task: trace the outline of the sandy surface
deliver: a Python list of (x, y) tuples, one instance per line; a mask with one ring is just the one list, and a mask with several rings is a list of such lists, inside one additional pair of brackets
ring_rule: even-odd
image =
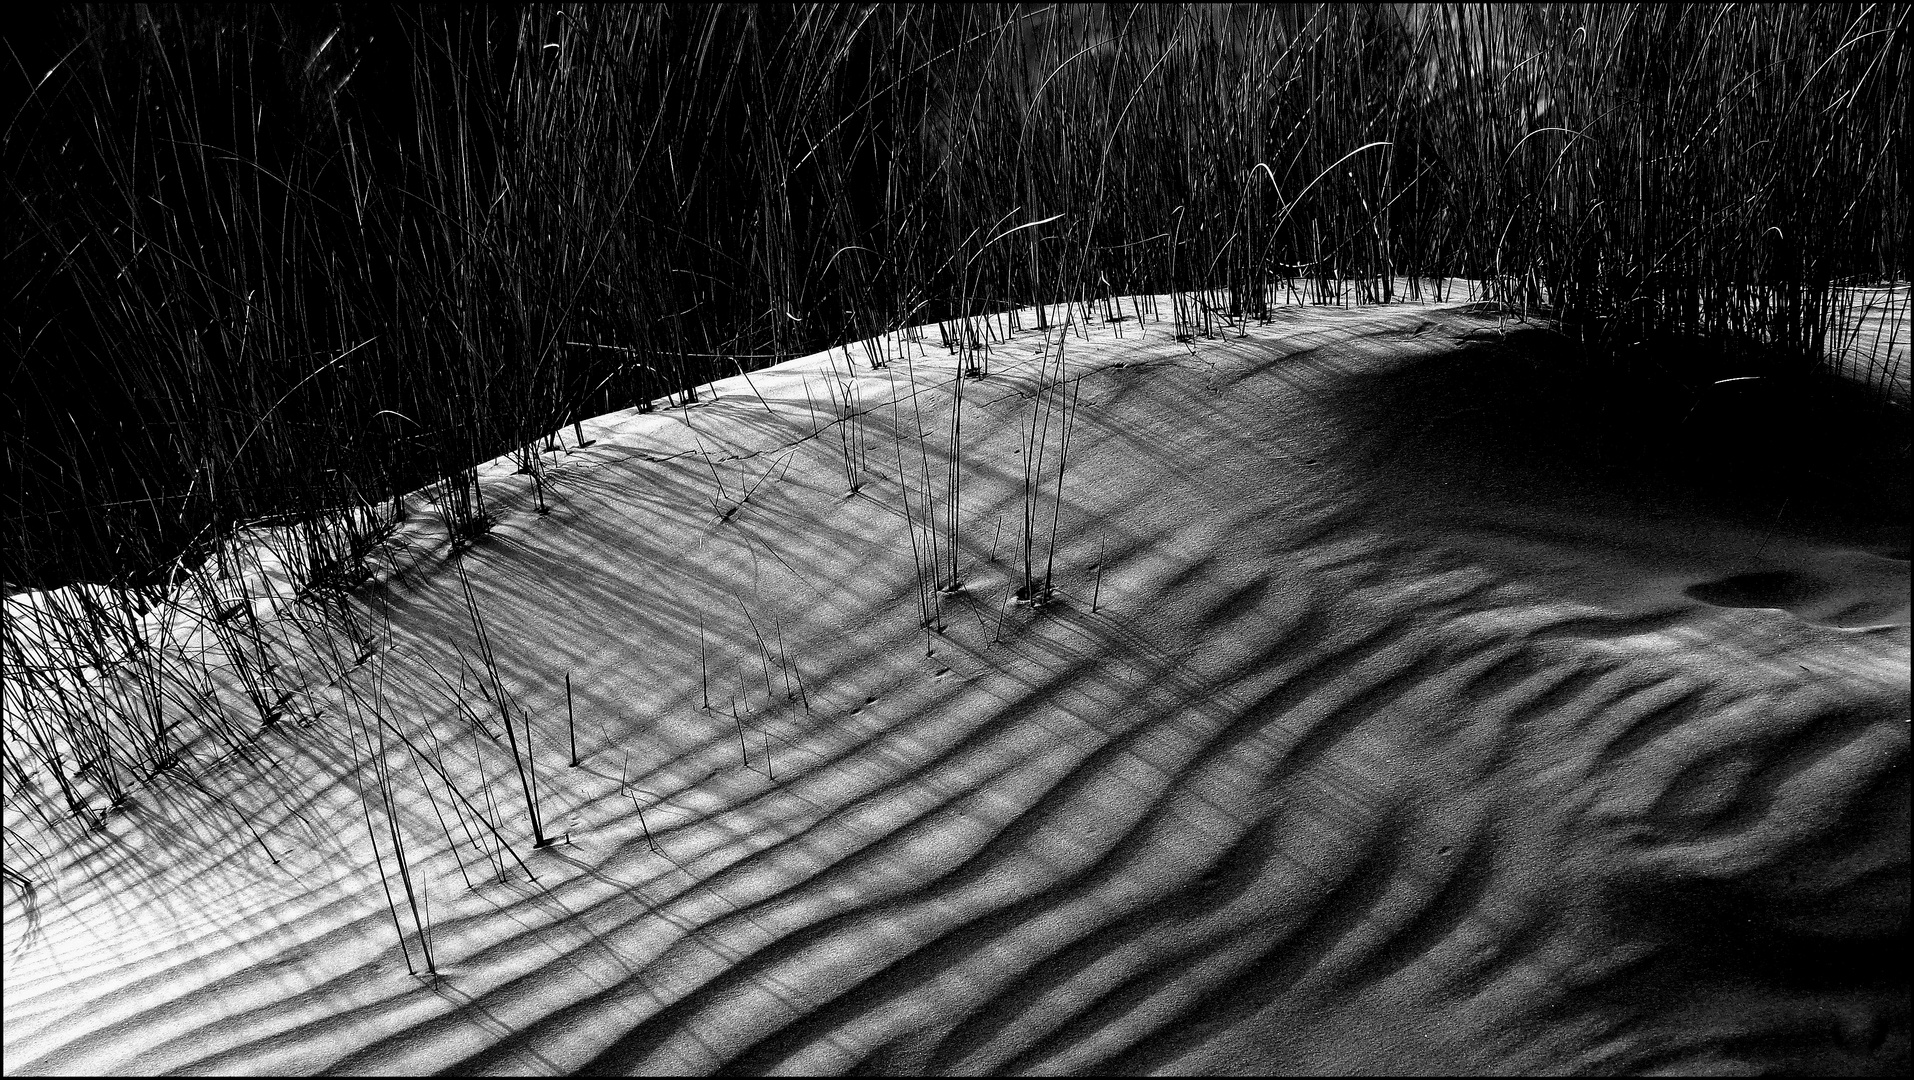
[[(261, 1072), (1597, 1072), (1905, 1069), (1909, 1048), (1905, 934), (1908, 875), (1909, 572), (1905, 473), (1829, 466), (1826, 431), (1753, 426), (1711, 398), (1666, 424), (1589, 390), (1558, 338), (1452, 305), (1300, 310), (1216, 339), (1173, 341), (1167, 322), (1104, 322), (1063, 339), (1062, 396), (1056, 332), (1004, 334), (976, 380), (937, 342), (835, 351), (721, 383), (697, 406), (588, 421), (588, 446), (547, 455), (549, 515), (508, 460), (482, 470), (497, 528), (463, 559), (503, 686), (528, 728), (548, 848), (533, 851), (525, 803), (441, 526), (420, 512), (393, 536), (390, 578), (358, 616), (369, 654), (349, 682), (302, 691), (297, 716), (260, 736), (258, 758), (164, 775), (123, 813), (48, 837), (34, 895), (6, 891), (5, 1054), (8, 1073)], [(300, 649), (357, 647), (350, 631), (263, 600), (294, 685)], [(1027, 459), (1040, 446), (1032, 557), (1055, 568), (1050, 603), (1022, 606)], [(440, 977), (429, 981), (390, 841), (395, 818)], [(572, 683), (579, 767), (570, 769), (565, 675)], [(367, 827), (408, 938), (403, 955)], [(382, 739), (389, 805), (368, 762)]]

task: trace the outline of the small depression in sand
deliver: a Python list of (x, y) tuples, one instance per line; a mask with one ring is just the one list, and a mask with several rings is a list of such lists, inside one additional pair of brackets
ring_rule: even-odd
[(1692, 586), (1685, 591), (1689, 597), (1717, 607), (1740, 608), (1767, 608), (1787, 611), (1809, 622), (1845, 628), (1906, 625), (1909, 619), (1908, 570), (1905, 561), (1858, 552), (1832, 553), (1827, 562), (1837, 563), (1830, 573), (1783, 569), (1743, 572)]

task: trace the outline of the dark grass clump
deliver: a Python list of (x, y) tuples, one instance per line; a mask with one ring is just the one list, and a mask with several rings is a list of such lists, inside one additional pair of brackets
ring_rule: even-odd
[(1907, 277), (1907, 13), (1891, 6), (1788, 6), (1739, 10), (1561, 5), (1231, 8), (970, 5), (962, 8), (668, 7), (337, 13), (305, 8), (75, 8), (10, 41), (16, 103), (4, 130), (9, 370), (4, 549), (11, 586), (148, 579), (249, 519), (335, 513), (445, 478), (458, 531), (477, 532), (484, 505), (465, 469), (593, 413), (693, 389), (701, 380), (901, 326), (1058, 300), (1175, 290), (1178, 328), (1198, 335), (1287, 299), (1386, 299), (1429, 278), (1471, 278), (1483, 296), (1566, 322), (1605, 353), (1671, 333), (1747, 342), (1813, 360), (1854, 347), (1855, 282)]

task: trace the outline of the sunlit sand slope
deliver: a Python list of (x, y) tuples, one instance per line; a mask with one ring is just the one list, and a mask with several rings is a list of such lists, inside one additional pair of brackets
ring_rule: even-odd
[[(358, 691), (315, 690), (305, 720), (262, 737), (276, 762), (159, 786), (95, 832), (75, 828), (31, 906), (8, 893), (5, 1041), (8, 1072), (1052, 1072), (1897, 1070), (1907, 1063), (1907, 916), (1909, 599), (1904, 475), (1824, 478), (1807, 451), (1753, 459), (1609, 414), (1572, 379), (1561, 340), (1457, 306), (1297, 310), (1217, 339), (1173, 340), (1168, 322), (1105, 322), (1065, 337), (1028, 330), (999, 339), (976, 380), (932, 337), (873, 372), (859, 347), (727, 381), (697, 406), (586, 423), (589, 446), (550, 456), (549, 515), (506, 461), (484, 471), (497, 528), (463, 559), (502, 685), (527, 720), (545, 831), (561, 840), (538, 851), (451, 556), (428, 515), (400, 528), (388, 588), (390, 637), (356, 673)], [(373, 771), (354, 762), (387, 727), (388, 780), (440, 979), (411, 978), (373, 858), (372, 829), (414, 966), (424, 965)], [(1050, 603), (1023, 606), (1027, 511), (1034, 573), (1053, 567)], [(961, 389), (959, 515), (951, 526), (952, 400)], [(565, 675), (571, 675), (579, 767), (570, 769)], [(489, 813), (525, 867), (484, 835)]]

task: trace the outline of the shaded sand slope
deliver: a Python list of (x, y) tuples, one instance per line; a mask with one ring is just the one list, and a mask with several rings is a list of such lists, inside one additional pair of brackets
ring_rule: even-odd
[[(719, 383), (715, 402), (586, 424), (590, 445), (553, 458), (549, 515), (503, 461), (484, 470), (498, 528), (464, 559), (504, 688), (528, 721), (546, 830), (564, 840), (537, 852), (443, 536), (417, 517), (393, 538), (394, 573), (361, 618), (391, 636), (357, 672), (359, 691), (315, 690), (304, 727), (267, 734), (269, 786), (208, 767), (210, 795), (164, 783), (98, 831), (68, 836), (32, 909), (9, 894), (5, 1047), (8, 1071), (1051, 1072), (1901, 1070), (1907, 1061), (1907, 977), (1892, 956), (1907, 917), (1909, 598), (1904, 464), (1857, 468), (1836, 424), (1768, 432), (1785, 452), (1756, 454), (1734, 408), (1697, 423), (1602, 395), (1555, 337), (1456, 306), (1291, 311), (1240, 336), (1177, 343), (1165, 323), (1103, 323), (1064, 342), (1066, 398), (1053, 386), (1058, 335), (1025, 330), (992, 346), (987, 377), (959, 381), (955, 356), (911, 345), (876, 372), (858, 348)], [(387, 745), (395, 803), (442, 979), (409, 978), (363, 826), (386, 812), (347, 746), (385, 715), (417, 745)], [(1031, 558), (1055, 568), (1051, 603), (1011, 603), (1023, 581), (1026, 457), (1042, 447)], [(537, 880), (462, 828), (453, 787), (493, 817)], [(961, 390), (961, 514), (950, 546), (952, 400)], [(568, 768), (564, 674), (574, 683), (579, 768)], [(1061, 500), (1054, 477), (1066, 402), (1073, 408)], [(929, 593), (954, 551), (963, 592)]]

